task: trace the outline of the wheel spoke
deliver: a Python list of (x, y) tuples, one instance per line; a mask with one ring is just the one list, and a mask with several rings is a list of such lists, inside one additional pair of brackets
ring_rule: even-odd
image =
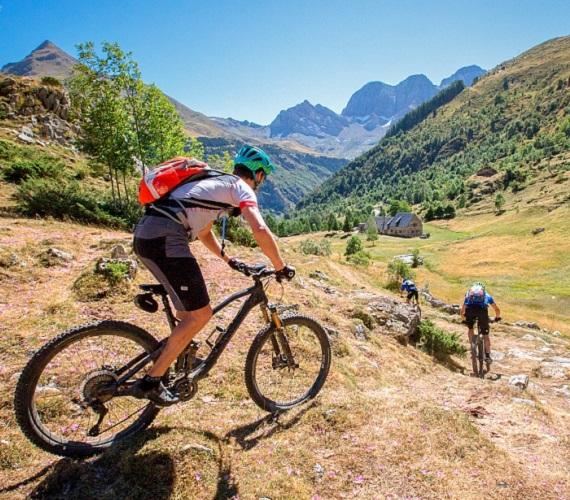
[[(291, 407), (309, 398), (325, 364), (328, 371), (328, 340), (323, 346), (319, 335), (308, 321), (296, 321), (292, 318), (284, 321), (283, 338), (277, 333), (275, 334), (279, 348), (279, 353), (274, 352), (273, 331), (265, 337), (258, 348), (252, 368), (255, 389), (271, 406), (284, 407)], [(291, 359), (287, 359), (286, 353), (290, 349)], [(323, 362), (327, 356), (327, 363)]]
[[(129, 361), (144, 352), (149, 352), (156, 348), (157, 343), (145, 332), (125, 323), (113, 322), (111, 326), (103, 323), (70, 331), (46, 346), (31, 360), (25, 371), (28, 380), (17, 387), (17, 399), (28, 401), (29, 410), (20, 404), (16, 405), (18, 421), (30, 439), (49, 451), (55, 448), (57, 453), (73, 456), (89, 452), (96, 446), (110, 444), (118, 433), (126, 434), (141, 427), (141, 421), (150, 422), (157, 411), (151, 403), (129, 397), (111, 398), (105, 390), (118, 379), (115, 370), (126, 365)], [(146, 367), (135, 376), (140, 376), (146, 371)], [(38, 368), (34, 368), (34, 363), (38, 364)]]

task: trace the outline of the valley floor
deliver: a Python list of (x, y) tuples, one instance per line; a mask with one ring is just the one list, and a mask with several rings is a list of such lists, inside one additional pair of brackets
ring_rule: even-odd
[[(552, 498), (570, 498), (570, 351), (567, 337), (505, 325), (493, 325), (495, 358), (491, 377), (482, 381), (468, 376), (468, 359), (457, 359), (447, 368), (412, 346), (402, 346), (376, 327), (365, 341), (355, 339), (353, 313), (381, 293), (378, 263), (365, 271), (345, 265), (340, 260), (298, 254), (296, 238), (284, 241), (286, 259), (298, 266), (298, 279), (285, 287), (282, 302), (293, 303), (340, 333), (333, 341), (334, 357), (330, 375), (320, 397), (311, 403), (273, 419), (249, 401), (243, 380), (244, 355), (261, 323), (257, 320), (245, 324), (193, 401), (161, 412), (151, 427), (138, 438), (89, 460), (73, 461), (48, 455), (30, 445), (15, 425), (12, 406), (13, 389), (19, 373), (32, 351), (58, 332), (76, 324), (111, 318), (132, 322), (162, 337), (167, 333), (161, 318), (141, 312), (131, 304), (135, 286), (127, 293), (92, 302), (80, 302), (71, 288), (77, 277), (118, 243), (129, 244), (129, 234), (51, 221), (0, 218), (0, 318), (0, 498), (293, 498)], [(230, 272), (224, 263), (195, 248), (215, 300), (248, 283), (248, 279)], [(49, 246), (71, 252), (73, 262), (45, 267), (40, 257)], [(425, 307), (422, 313), (443, 328), (464, 335), (464, 328), (453, 318)], [(521, 391), (508, 386), (509, 376), (521, 373), (531, 376), (528, 389)], [(236, 247), (235, 251), (249, 261), (259, 260), (257, 252)], [(268, 294), (280, 301), (281, 287), (273, 285)], [(329, 276), (324, 282), (309, 275), (317, 269)], [(135, 283), (149, 281), (148, 272), (140, 270)], [(436, 230), (429, 244), (438, 243)]]

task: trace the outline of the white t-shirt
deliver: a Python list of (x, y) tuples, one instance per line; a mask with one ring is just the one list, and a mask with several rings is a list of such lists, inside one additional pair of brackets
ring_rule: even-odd
[[(241, 209), (248, 207), (257, 206), (257, 198), (255, 192), (247, 183), (237, 176), (229, 174), (221, 176), (209, 178), (181, 185), (170, 194), (169, 199), (185, 201), (193, 200), (209, 201), (226, 204)], [(211, 223), (228, 212), (227, 208), (214, 209), (195, 207), (186, 207), (185, 211), (191, 230), (189, 234), (190, 240), (196, 239), (199, 232)]]

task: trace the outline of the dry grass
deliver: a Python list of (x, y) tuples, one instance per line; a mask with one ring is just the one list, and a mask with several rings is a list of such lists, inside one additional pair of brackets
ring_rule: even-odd
[[(374, 329), (368, 342), (356, 341), (352, 336), (353, 315), (367, 304), (356, 292), (379, 292), (372, 287), (379, 264), (364, 272), (342, 264), (337, 255), (329, 259), (298, 255), (295, 245), (284, 242), (286, 259), (298, 265), (299, 279), (284, 288), (283, 302), (294, 303), (340, 333), (333, 343), (333, 367), (322, 394), (316, 401), (274, 419), (261, 411), (248, 399), (243, 380), (243, 365), (252, 337), (262, 324), (256, 313), (235, 337), (195, 399), (185, 404), (162, 411), (153, 425), (139, 437), (96, 458), (83, 461), (62, 460), (40, 451), (27, 442), (15, 425), (11, 400), (17, 375), (31, 351), (63, 329), (95, 319), (112, 318), (133, 322), (161, 337), (167, 333), (161, 317), (146, 314), (132, 307), (130, 294), (106, 297), (96, 302), (77, 302), (71, 285), (99, 257), (109, 251), (110, 241), (124, 241), (129, 236), (118, 232), (45, 221), (5, 219), (0, 235), (0, 245), (27, 257), (26, 271), (8, 269), (1, 283), (6, 293), (0, 306), (0, 497), (101, 498), (380, 498), (555, 498), (569, 495), (568, 464), (568, 402), (552, 393), (522, 396), (505, 387), (510, 367), (500, 380), (483, 382), (450, 371), (412, 347), (403, 347)], [(247, 278), (231, 275), (220, 262), (196, 248), (212, 293), (216, 299), (248, 283)], [(47, 238), (77, 258), (67, 266), (43, 267), (36, 257)], [(506, 351), (511, 344), (520, 345), (522, 333), (502, 325), (496, 348)], [(452, 330), (460, 328), (430, 311), (424, 311), (443, 327)], [(308, 276), (317, 268), (331, 277), (326, 285)], [(248, 261), (260, 260), (256, 251), (236, 249)], [(531, 369), (522, 360), (512, 359), (512, 370)], [(513, 403), (516, 396), (533, 400), (535, 407)], [(273, 286), (269, 293), (275, 300), (281, 299), (281, 287)], [(568, 347), (563, 341), (550, 339), (558, 352)], [(488, 412), (482, 420), (472, 416), (480, 406)], [(140, 283), (150, 279), (143, 270), (136, 279)]]

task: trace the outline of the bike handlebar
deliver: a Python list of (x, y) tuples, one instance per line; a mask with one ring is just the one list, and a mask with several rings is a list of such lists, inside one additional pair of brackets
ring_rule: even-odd
[(240, 272), (246, 276), (256, 278), (262, 278), (277, 274), (274, 269), (270, 268), (263, 264), (259, 264), (251, 265), (244, 264), (235, 269)]

